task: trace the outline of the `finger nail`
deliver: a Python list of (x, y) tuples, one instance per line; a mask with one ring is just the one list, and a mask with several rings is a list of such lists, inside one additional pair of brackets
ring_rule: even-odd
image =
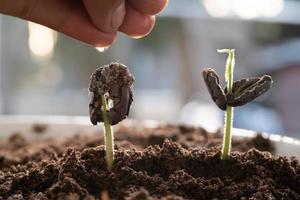
[(125, 6), (125, 1), (122, 1), (122, 2), (114, 11), (112, 15), (111, 25), (113, 30), (117, 31), (119, 27), (120, 27), (123, 22), (125, 15), (126, 11)]
[(133, 38), (131, 39), (140, 39), (144, 37), (144, 35), (134, 35), (129, 37)]

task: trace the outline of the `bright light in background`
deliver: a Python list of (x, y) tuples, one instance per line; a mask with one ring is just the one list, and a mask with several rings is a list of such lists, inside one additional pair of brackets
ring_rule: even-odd
[(210, 15), (214, 17), (222, 17), (227, 16), (236, 15), (244, 19), (250, 19), (258, 17), (274, 17), (280, 14), (283, 9), (284, 5), (284, 0), (202, 0), (203, 4), (209, 15)]
[(206, 9), (209, 14), (210, 15), (214, 17), (220, 17), (227, 16), (231, 11), (231, 6), (229, 2), (229, 0), (204, 0), (203, 3)]
[(201, 103), (194, 101), (192, 101), (188, 103), (182, 108), (179, 120), (180, 123), (183, 123), (195, 126), (200, 126), (211, 132), (215, 132), (217, 128), (221, 127), (223, 124), (223, 113), (219, 111), (219, 110), (216, 106), (212, 104), (207, 104)]
[(266, 0), (262, 1), (264, 2), (264, 8), (261, 13), (263, 16), (268, 17), (274, 17), (280, 14), (284, 7), (284, 0)]
[[(250, 19), (255, 18), (259, 16), (262, 9), (264, 0), (234, 0), (233, 3), (234, 12), (239, 16), (244, 19)], [(276, 1), (278, 0), (274, 0)]]
[(54, 31), (44, 26), (34, 23), (30, 22), (28, 23), (29, 37), (28, 42), (30, 50), (32, 54), (38, 57), (49, 57), (52, 55), (54, 47), (56, 43), (57, 37), (57, 33)]

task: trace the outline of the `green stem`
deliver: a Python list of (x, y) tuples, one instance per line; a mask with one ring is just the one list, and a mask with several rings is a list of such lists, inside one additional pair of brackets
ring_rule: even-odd
[(110, 122), (108, 114), (109, 108), (106, 100), (104, 95), (101, 95), (101, 99), (103, 107), (102, 112), (103, 119), (104, 123), (105, 139), (105, 150), (106, 154), (105, 158), (107, 163), (108, 170), (111, 170), (113, 165), (114, 157), (114, 150), (113, 152), (114, 146), (114, 142), (113, 144), (114, 139), (112, 127), (110, 124)]
[(231, 148), (231, 131), (232, 127), (233, 111), (233, 107), (229, 106), (227, 106), (225, 120), (225, 133), (223, 141), (223, 145), (222, 154), (221, 158), (223, 159), (227, 159), (229, 157)]
[[(233, 107), (227, 105), (225, 120), (225, 133), (223, 141), (223, 145), (221, 159), (226, 159), (229, 157), (231, 149), (231, 133), (233, 117)], [(227, 83), (227, 88), (229, 93), (232, 93), (233, 81), (233, 71), (235, 64), (235, 50), (233, 49), (221, 49), (223, 50), (218, 50), (218, 52), (223, 53), (228, 53), (228, 57), (226, 62), (226, 66), (225, 79)]]

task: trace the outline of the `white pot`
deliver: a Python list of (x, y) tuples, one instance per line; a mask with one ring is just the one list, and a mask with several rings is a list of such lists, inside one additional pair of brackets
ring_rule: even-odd
[[(58, 138), (69, 137), (76, 134), (83, 132), (86, 134), (90, 134), (102, 131), (102, 126), (92, 126), (90, 122), (88, 117), (84, 116), (0, 116), (0, 139), (6, 138), (15, 133), (22, 133), (25, 137), (29, 139), (41, 138), (50, 138), (48, 137)], [(275, 147), (275, 153), (286, 156), (296, 156), (300, 159), (300, 140), (297, 140), (290, 137), (282, 136), (273, 134), (263, 133), (263, 136), (269, 138), (273, 143)], [(239, 129), (233, 128), (233, 137), (254, 137), (257, 133), (253, 131), (249, 130)], [(34, 124), (47, 124), (47, 129), (42, 135), (34, 134), (32, 130)], [(121, 126), (128, 126), (126, 127), (135, 126), (136, 128), (136, 121), (127, 119), (118, 125), (114, 126), (115, 130), (116, 129)], [(164, 122), (150, 121), (143, 121), (138, 124), (149, 127), (154, 127)]]

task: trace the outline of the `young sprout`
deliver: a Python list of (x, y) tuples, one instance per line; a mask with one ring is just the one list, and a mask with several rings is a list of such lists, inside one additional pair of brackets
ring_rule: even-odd
[[(111, 126), (116, 124), (124, 119), (128, 116), (129, 112), (133, 99), (133, 95), (132, 88), (134, 81), (134, 77), (130, 73), (127, 67), (121, 64), (117, 63), (113, 63), (97, 68), (95, 72), (91, 76), (89, 87), (89, 91), (91, 96), (91, 100), (89, 105), (89, 109), (90, 119), (93, 125), (97, 125), (98, 122), (104, 122), (105, 142), (105, 148), (106, 154), (105, 158), (107, 163), (107, 166), (109, 170), (112, 168), (114, 159), (114, 141), (113, 130)], [(110, 107), (110, 102), (112, 104)]]
[(217, 52), (224, 53), (229, 53), (226, 64), (225, 80), (227, 84), (223, 90), (219, 82), (219, 77), (215, 71), (211, 68), (207, 68), (203, 70), (203, 77), (211, 97), (216, 104), (221, 110), (226, 111), (225, 122), (225, 132), (223, 142), (222, 154), (221, 158), (226, 159), (229, 157), (231, 149), (231, 135), (233, 116), (233, 107), (245, 105), (266, 92), (270, 89), (273, 82), (271, 76), (267, 75), (260, 77), (255, 77), (243, 79), (233, 82), (233, 71), (235, 63), (235, 49), (222, 49)]

